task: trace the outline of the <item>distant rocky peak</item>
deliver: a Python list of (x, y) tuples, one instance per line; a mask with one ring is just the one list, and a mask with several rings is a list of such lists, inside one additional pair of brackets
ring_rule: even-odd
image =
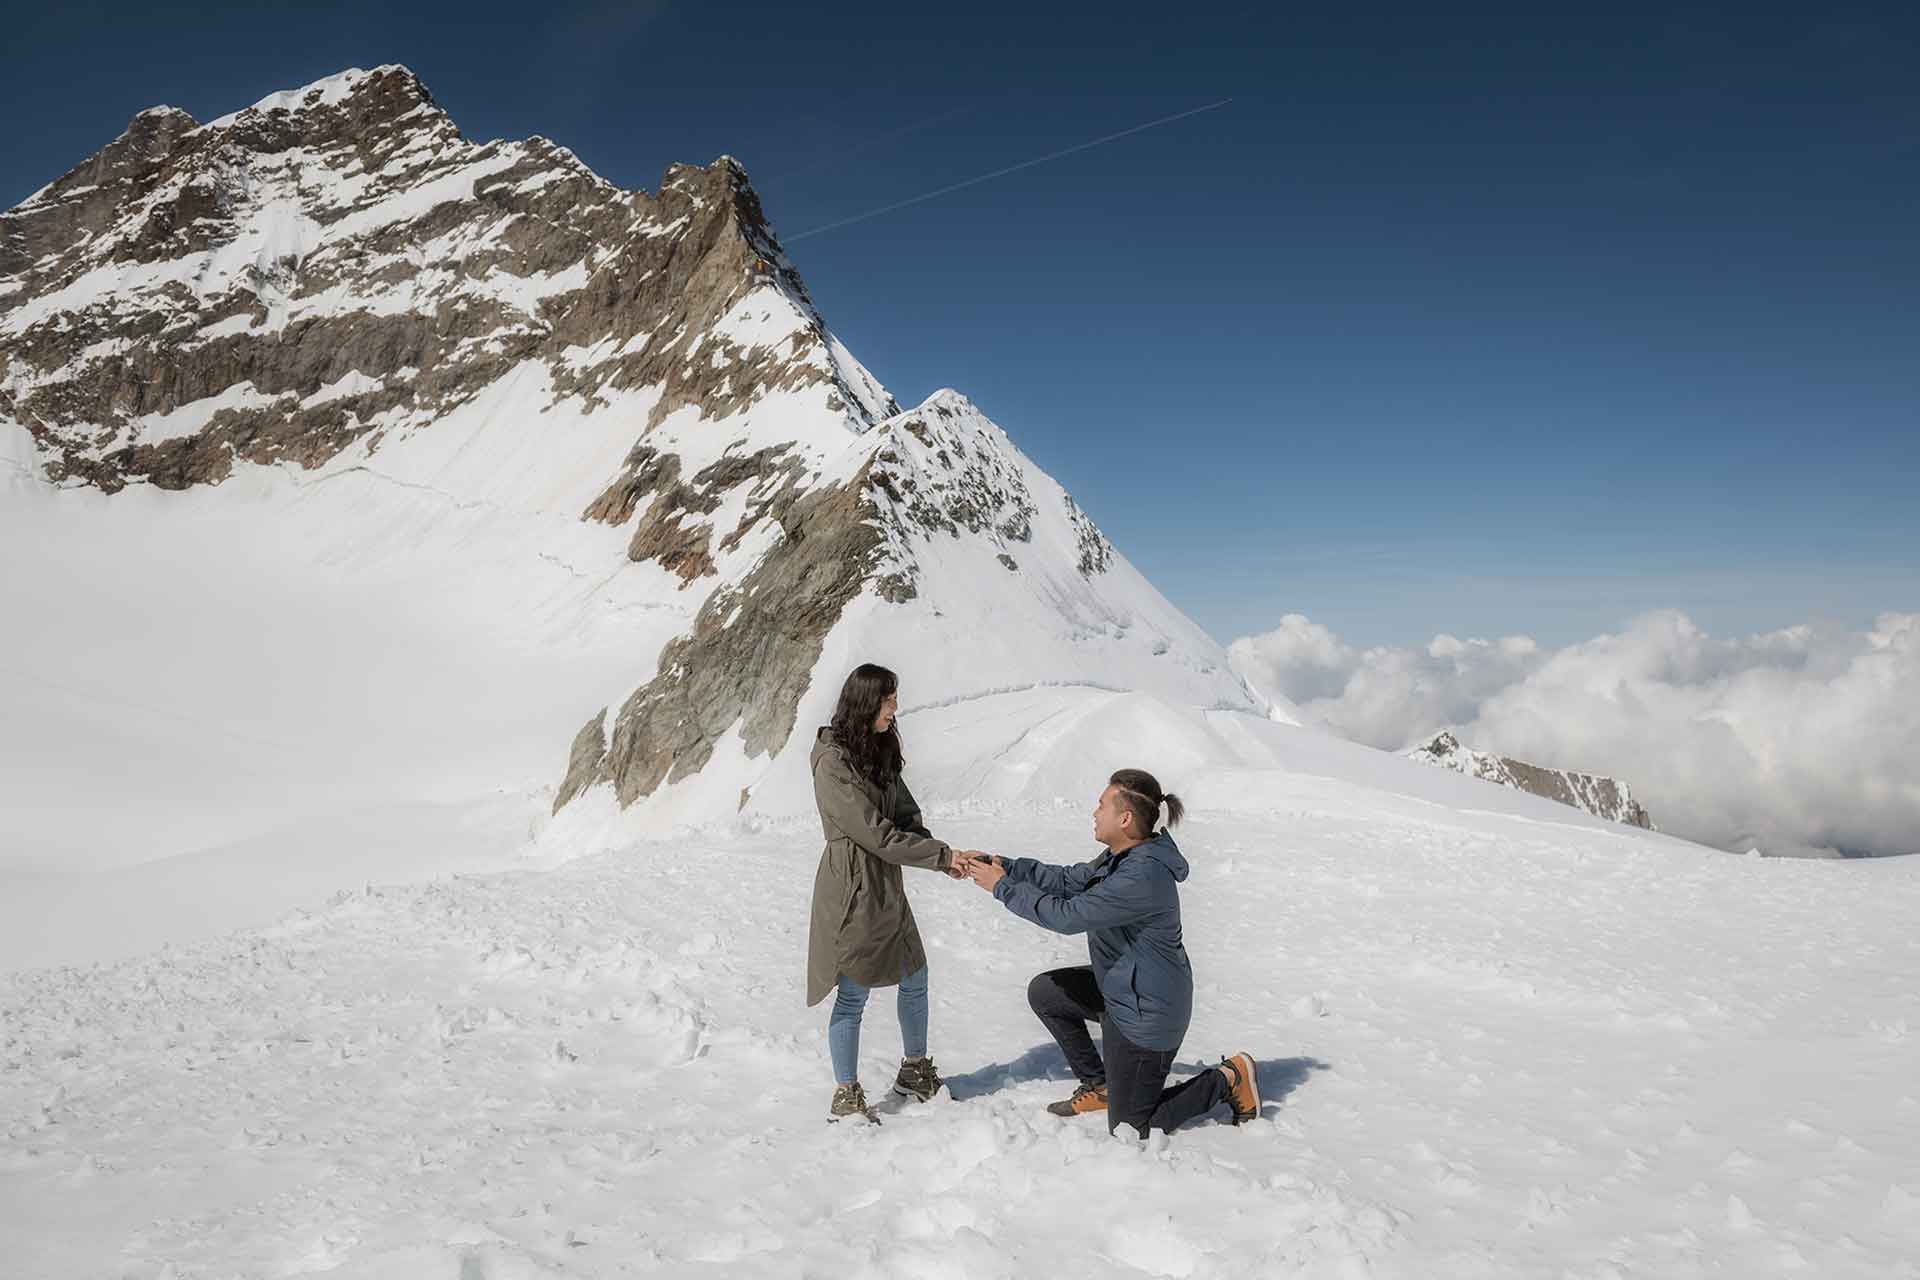
[(1646, 829), (1656, 829), (1646, 809), (1635, 800), (1628, 784), (1609, 777), (1546, 767), (1466, 747), (1454, 733), (1443, 730), (1406, 755), (1411, 759), (1533, 794), (1582, 810), (1600, 818)]

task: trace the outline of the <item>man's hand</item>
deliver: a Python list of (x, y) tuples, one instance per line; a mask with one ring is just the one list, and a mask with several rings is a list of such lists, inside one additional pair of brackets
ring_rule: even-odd
[(970, 878), (970, 873), (976, 859), (981, 856), (975, 851), (953, 849), (951, 853), (950, 865), (946, 872), (949, 877), (957, 880)]
[(975, 884), (990, 893), (1005, 875), (1005, 869), (998, 859), (976, 850), (971, 861), (968, 874)]

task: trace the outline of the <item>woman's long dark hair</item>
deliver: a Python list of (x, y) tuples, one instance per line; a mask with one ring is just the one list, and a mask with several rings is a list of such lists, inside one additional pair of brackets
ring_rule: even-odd
[(1135, 815), (1135, 828), (1145, 836), (1154, 832), (1160, 808), (1164, 803), (1167, 810), (1167, 827), (1178, 824), (1184, 815), (1185, 806), (1179, 797), (1170, 792), (1164, 792), (1152, 774), (1139, 769), (1120, 769), (1110, 776), (1110, 784), (1120, 788), (1121, 802)]
[(832, 737), (846, 750), (856, 771), (883, 787), (900, 775), (904, 762), (901, 741), (896, 724), (890, 724), (885, 733), (876, 733), (873, 728), (884, 700), (898, 691), (898, 678), (892, 670), (866, 662), (855, 668), (846, 678), (830, 723)]

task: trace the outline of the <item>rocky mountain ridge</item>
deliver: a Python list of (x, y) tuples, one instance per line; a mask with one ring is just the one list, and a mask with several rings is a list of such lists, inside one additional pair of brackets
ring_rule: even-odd
[[(829, 338), (797, 275), (777, 250), (745, 173), (734, 160), (668, 168), (657, 195), (619, 191), (546, 139), (478, 144), (466, 140), (410, 71), (348, 72), (202, 126), (172, 107), (144, 111), (102, 151), (0, 217), (0, 410), (25, 425), (47, 457), (47, 476), (112, 489), (139, 478), (168, 488), (220, 480), (236, 461), (321, 464), (358, 440), (371, 452), (386, 435), (427, 425), (527, 361), (539, 365), (557, 398), (577, 397), (590, 413), (624, 390), (653, 388), (648, 426), (687, 405), (718, 419), (767, 392), (818, 388), (854, 431), (898, 408)], [(752, 293), (772, 293), (791, 310), (783, 343), (747, 344), (723, 322)]]
[(1603, 776), (1549, 768), (1465, 747), (1451, 731), (1442, 731), (1423, 745), (1406, 753), (1408, 758), (1566, 804), (1603, 819), (1650, 830), (1657, 830), (1647, 810), (1635, 800), (1627, 783)]

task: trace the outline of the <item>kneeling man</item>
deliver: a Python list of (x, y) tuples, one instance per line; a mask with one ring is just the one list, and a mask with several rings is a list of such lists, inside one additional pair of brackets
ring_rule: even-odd
[[(1163, 804), (1171, 827), (1181, 819), (1185, 807), (1146, 771), (1123, 768), (1112, 775), (1093, 812), (1093, 836), (1107, 849), (1091, 863), (1067, 866), (978, 855), (969, 876), (1015, 914), (1057, 933), (1087, 933), (1091, 965), (1049, 971), (1034, 978), (1028, 990), (1033, 1009), (1060, 1046), (1081, 1083), (1072, 1096), (1048, 1108), (1063, 1116), (1106, 1110), (1110, 1133), (1127, 1122), (1144, 1138), (1153, 1127), (1169, 1131), (1227, 1101), (1236, 1124), (1258, 1116), (1260, 1106), (1253, 1058), (1241, 1052), (1169, 1089), (1165, 1084), (1190, 1021), (1194, 980), (1182, 940), (1178, 886), (1188, 875), (1188, 864), (1166, 829), (1154, 830)], [(1104, 1054), (1094, 1046), (1087, 1026), (1100, 1022)]]

